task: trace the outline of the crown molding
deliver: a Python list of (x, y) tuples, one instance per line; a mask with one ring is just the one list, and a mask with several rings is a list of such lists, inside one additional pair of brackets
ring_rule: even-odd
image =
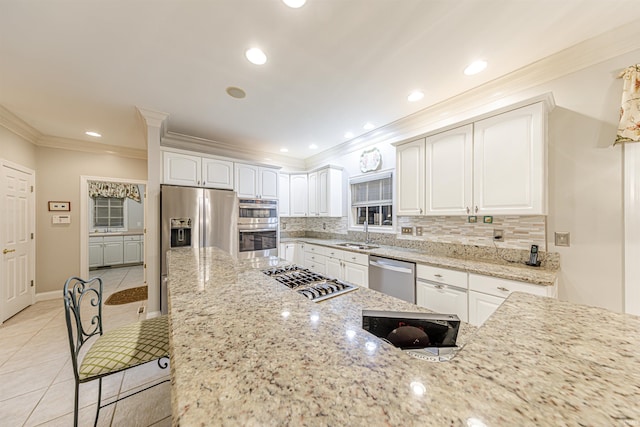
[(266, 164), (272, 162), (288, 170), (299, 170), (304, 168), (304, 160), (300, 159), (296, 159), (271, 153), (254, 150), (224, 142), (216, 141), (182, 134), (173, 132), (165, 131), (161, 139), (161, 146), (171, 148), (225, 157), (240, 160), (245, 160), (254, 163)]
[[(640, 48), (638, 33), (640, 22), (636, 21), (584, 41), (496, 79), (447, 99), (346, 142), (304, 159), (307, 170), (325, 163), (330, 159), (380, 143), (396, 143), (423, 136), (431, 132), (440, 131), (497, 111), (525, 105), (531, 98), (530, 90), (535, 87)], [(555, 105), (552, 98), (550, 108)]]
[(39, 138), (36, 145), (43, 147), (98, 154), (109, 154), (122, 157), (147, 160), (147, 151), (142, 149), (135, 149), (127, 147), (79, 140), (59, 137), (44, 136)]
[(140, 107), (136, 107), (139, 115), (144, 122), (146, 126), (151, 127), (162, 128), (165, 121), (170, 114), (150, 109)]
[(0, 103), (0, 125), (17, 135), (36, 145), (38, 140), (42, 135), (39, 131), (28, 124), (2, 105)]

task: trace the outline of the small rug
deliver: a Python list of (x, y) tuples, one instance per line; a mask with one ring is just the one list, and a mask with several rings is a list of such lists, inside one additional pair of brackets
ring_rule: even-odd
[(130, 303), (144, 300), (148, 299), (147, 286), (141, 286), (120, 291), (116, 292), (109, 296), (105, 302), (106, 305), (118, 305)]

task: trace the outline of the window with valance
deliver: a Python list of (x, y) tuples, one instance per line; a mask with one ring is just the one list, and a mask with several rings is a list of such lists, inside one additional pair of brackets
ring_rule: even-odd
[(124, 199), (129, 198), (140, 203), (141, 198), (138, 184), (119, 183), (113, 182), (88, 181), (88, 186), (89, 196), (95, 199), (100, 197), (103, 198), (109, 198)]

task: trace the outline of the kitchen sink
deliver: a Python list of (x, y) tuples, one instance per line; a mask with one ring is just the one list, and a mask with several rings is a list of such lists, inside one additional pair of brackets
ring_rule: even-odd
[(339, 246), (354, 249), (366, 250), (379, 248), (379, 246), (369, 245), (370, 244), (356, 243), (347, 242), (345, 243), (341, 243), (336, 245)]

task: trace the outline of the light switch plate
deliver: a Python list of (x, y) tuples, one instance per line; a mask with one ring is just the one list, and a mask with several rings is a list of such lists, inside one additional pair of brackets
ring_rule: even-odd
[(401, 234), (404, 235), (412, 235), (413, 232), (412, 227), (401, 227)]
[(423, 232), (423, 228), (421, 227), (417, 227), (415, 228), (416, 234), (416, 236), (422, 236)]
[(569, 247), (570, 245), (570, 233), (568, 232), (555, 232), (555, 246), (564, 246)]

